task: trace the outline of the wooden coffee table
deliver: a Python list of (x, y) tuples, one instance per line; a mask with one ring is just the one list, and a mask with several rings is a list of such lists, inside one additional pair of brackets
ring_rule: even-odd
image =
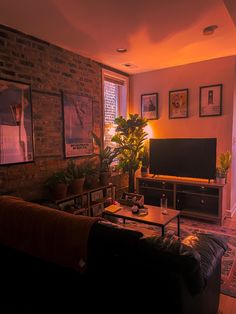
[(148, 209), (148, 213), (145, 215), (133, 214), (132, 211), (131, 207), (126, 206), (122, 206), (122, 208), (116, 212), (111, 212), (105, 209), (103, 213), (103, 216), (110, 216), (118, 218), (123, 218), (124, 222), (124, 224), (126, 219), (138, 222), (161, 227), (162, 232), (162, 236), (164, 236), (165, 232), (165, 226), (169, 224), (173, 219), (177, 218), (177, 233), (180, 238), (180, 211), (171, 209), (167, 209), (168, 214), (166, 214), (166, 215), (162, 213), (162, 208), (156, 206), (146, 205), (144, 207)]

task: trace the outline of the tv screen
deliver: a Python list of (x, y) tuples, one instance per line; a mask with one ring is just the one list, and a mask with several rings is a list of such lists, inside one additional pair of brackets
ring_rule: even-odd
[(215, 179), (216, 165), (216, 138), (183, 138), (179, 139), (150, 139), (150, 173), (157, 175), (165, 175), (196, 178), (211, 179)]

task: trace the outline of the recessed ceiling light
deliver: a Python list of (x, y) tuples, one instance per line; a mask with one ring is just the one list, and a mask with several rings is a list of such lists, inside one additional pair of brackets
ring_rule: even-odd
[(125, 48), (117, 48), (116, 51), (120, 53), (128, 52), (127, 51), (127, 49)]
[(206, 27), (203, 29), (203, 34), (206, 35), (212, 35), (214, 32), (218, 27), (217, 25), (210, 25)]

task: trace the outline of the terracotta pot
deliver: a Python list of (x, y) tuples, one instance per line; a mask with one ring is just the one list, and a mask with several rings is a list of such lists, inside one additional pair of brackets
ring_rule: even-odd
[(107, 172), (101, 172), (100, 175), (100, 183), (103, 187), (104, 186), (108, 185), (111, 181), (111, 174), (108, 170)]
[(79, 178), (72, 180), (70, 184), (69, 189), (72, 194), (82, 194), (85, 180), (85, 177), (81, 178)]
[(53, 200), (57, 200), (65, 198), (67, 195), (67, 190), (68, 188), (67, 184), (63, 183), (57, 183), (52, 189), (51, 191)]
[(91, 175), (87, 175), (85, 179), (85, 187), (89, 189), (95, 188), (98, 187), (100, 182), (99, 181), (99, 174), (95, 174)]

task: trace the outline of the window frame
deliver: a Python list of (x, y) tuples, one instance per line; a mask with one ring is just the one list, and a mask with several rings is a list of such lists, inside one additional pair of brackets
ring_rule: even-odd
[[(120, 87), (118, 93), (118, 116), (122, 115), (126, 119), (129, 111), (130, 102), (129, 104), (129, 77), (113, 71), (105, 69), (102, 69), (102, 117), (103, 115), (102, 124), (102, 144), (104, 147), (105, 135), (104, 133), (105, 129), (105, 112), (104, 85), (105, 80), (106, 82), (106, 78), (110, 78), (114, 83), (117, 82), (117, 84), (121, 86)], [(110, 80), (108, 79), (107, 79), (108, 82)], [(121, 84), (118, 83), (121, 82)]]

